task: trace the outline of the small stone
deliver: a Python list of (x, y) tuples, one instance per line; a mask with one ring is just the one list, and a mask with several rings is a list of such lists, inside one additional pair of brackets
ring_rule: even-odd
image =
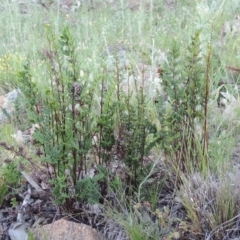
[(2, 239), (2, 237), (4, 234), (4, 230), (2, 226), (0, 224), (0, 239)]

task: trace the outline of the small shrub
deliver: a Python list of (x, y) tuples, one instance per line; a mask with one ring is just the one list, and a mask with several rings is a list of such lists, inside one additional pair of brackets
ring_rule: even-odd
[[(160, 116), (162, 120), (162, 127), (160, 134), (161, 144), (167, 156), (176, 161), (175, 167), (184, 171), (189, 170), (192, 168), (199, 168), (201, 169), (206, 165), (208, 144), (207, 139), (207, 120), (208, 112), (207, 108), (208, 104), (209, 86), (209, 58), (211, 53), (210, 49), (205, 63), (201, 53), (200, 31), (197, 31), (192, 38), (187, 50), (186, 58), (182, 58), (179, 49), (178, 44), (175, 42), (170, 53), (169, 59), (169, 63), (163, 75), (163, 82), (164, 90), (167, 94), (169, 99), (164, 108), (160, 107)], [(198, 123), (203, 130), (198, 134), (196, 127)]]
[(12, 161), (8, 163), (2, 168), (2, 170), (1, 174), (4, 179), (5, 183), (10, 186), (15, 187), (19, 184), (22, 177), (22, 176), (18, 168), (18, 164)]
[[(96, 175), (92, 178), (87, 177), (78, 181), (75, 188), (77, 193), (76, 196), (79, 202), (84, 203), (82, 202), (86, 202), (90, 204), (94, 204), (99, 203), (101, 196), (102, 198), (101, 191), (103, 191), (107, 192), (107, 189), (101, 189), (101, 186), (104, 187), (104, 182), (106, 182), (105, 177), (102, 173)], [(105, 187), (106, 188), (107, 188), (106, 184)]]

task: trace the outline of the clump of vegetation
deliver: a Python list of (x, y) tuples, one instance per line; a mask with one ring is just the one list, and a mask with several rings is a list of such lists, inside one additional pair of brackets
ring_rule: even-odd
[(1, 174), (6, 184), (10, 186), (15, 187), (17, 186), (22, 178), (21, 174), (19, 170), (18, 165), (19, 163), (10, 162), (6, 164), (7, 165), (3, 167), (1, 171)]
[[(74, 188), (78, 188), (85, 182), (89, 196), (84, 196), (85, 192), (81, 186), (80, 199), (89, 199), (92, 191), (103, 196), (108, 194), (109, 180), (100, 177), (102, 172), (98, 173), (94, 179), (81, 179), (86, 176), (92, 162), (88, 163), (88, 159), (91, 155), (90, 150), (94, 148), (93, 141), (95, 146), (95, 156), (98, 160), (97, 164), (101, 165), (109, 171), (115, 154), (117, 155), (119, 161), (126, 165), (125, 180), (128, 194), (133, 194), (132, 187), (136, 190), (142, 179), (144, 159), (156, 142), (147, 142), (148, 134), (157, 135), (157, 128), (145, 118), (147, 114), (146, 100), (142, 88), (136, 96), (137, 103), (136, 107), (130, 102), (131, 95), (125, 95), (120, 88), (120, 80), (117, 71), (113, 85), (118, 86), (107, 93), (103, 91), (104, 84), (99, 79), (95, 79), (90, 86), (87, 82), (79, 80), (80, 62), (75, 42), (69, 27), (64, 27), (59, 38), (49, 26), (47, 30), (48, 49), (42, 51), (45, 60), (47, 73), (44, 89), (38, 82), (33, 80), (30, 64), (26, 64), (19, 75), (19, 87), (23, 96), (20, 100), (24, 102), (27, 112), (28, 123), (39, 125), (33, 135), (34, 146), (39, 153), (39, 160), (47, 167), (51, 166), (53, 170), (51, 183), (54, 185), (53, 192), (59, 204), (76, 197)], [(100, 113), (97, 112), (94, 96), (97, 92), (99, 85), (101, 94), (100, 107)], [(115, 139), (114, 132), (115, 128), (118, 132)], [(66, 171), (69, 171), (69, 176), (66, 176)], [(113, 98), (115, 91), (117, 98)], [(74, 190), (69, 192), (70, 186)]]
[(181, 198), (183, 203), (187, 210), (188, 216), (191, 220), (192, 226), (191, 224), (192, 231), (201, 233), (208, 232), (208, 239), (220, 239), (225, 237), (227, 231), (230, 236), (235, 236), (239, 234), (238, 230), (234, 227), (238, 220), (238, 209), (239, 203), (237, 186), (233, 184), (236, 180), (229, 178), (229, 176), (222, 177), (221, 179), (214, 178), (214, 176), (209, 175), (204, 179), (199, 173), (195, 173), (189, 176), (181, 176), (183, 183), (179, 190), (178, 194)]
[[(234, 126), (229, 122), (230, 114), (221, 122), (223, 115), (232, 112), (237, 113), (230, 106), (238, 104), (238, 74), (231, 80), (227, 71), (238, 69), (237, 58), (233, 53), (238, 51), (237, 43), (231, 35), (238, 36), (233, 26), (226, 31), (220, 29), (227, 19), (234, 17), (229, 15), (236, 12), (239, 1), (217, 3), (209, 1), (187, 1), (153, 1), (148, 5), (143, 1), (138, 10), (126, 1), (92, 10), (84, 5), (75, 12), (62, 13), (60, 4), (57, 11), (53, 6), (44, 9), (44, 13), (39, 12), (39, 8), (34, 8), (36, 15), (29, 20), (29, 13), (23, 17), (17, 8), (11, 12), (8, 4), (3, 15), (8, 13), (11, 18), (8, 31), (3, 33), (6, 42), (0, 56), (0, 84), (2, 93), (15, 88), (20, 92), (15, 104), (15, 111), (8, 115), (9, 123), (3, 125), (1, 147), (5, 150), (1, 154), (2, 159), (9, 158), (9, 163), (0, 171), (4, 181), (2, 194), (6, 194), (6, 186), (16, 186), (21, 183), (21, 169), (31, 172), (42, 168), (47, 169), (48, 183), (56, 204), (70, 213), (80, 211), (86, 206), (97, 204), (103, 206), (106, 215), (123, 228), (129, 239), (174, 239), (189, 238), (225, 239), (227, 235), (233, 237), (237, 236), (238, 232), (234, 230), (239, 220), (237, 209), (238, 204), (236, 189), (226, 172), (232, 173), (232, 149), (238, 140), (239, 124), (234, 117)], [(11, 124), (11, 134), (16, 130), (29, 135), (16, 140), (3, 136)], [(230, 100), (225, 100), (226, 109), (217, 109), (220, 97), (224, 96), (222, 82)], [(142, 70), (138, 66), (147, 66), (149, 76)], [(15, 24), (14, 15), (21, 19), (19, 26)], [(39, 29), (33, 34), (29, 34), (29, 29)], [(6, 23), (6, 18), (2, 18), (2, 24)], [(226, 43), (231, 38), (231, 46)], [(235, 19), (227, 24), (236, 23)], [(177, 206), (181, 203), (185, 208)], [(178, 210), (183, 210), (182, 216)], [(194, 237), (189, 236), (190, 231)]]
[(202, 170), (207, 168), (208, 148), (208, 128), (207, 124), (208, 111), (209, 85), (209, 76), (211, 51), (209, 51), (205, 61), (201, 54), (201, 47), (200, 36), (201, 32), (197, 31), (192, 38), (190, 43), (186, 51), (186, 57), (184, 58), (180, 55), (180, 51), (177, 43), (175, 41), (169, 56), (169, 65), (167, 66), (163, 75), (163, 83), (164, 89), (167, 94), (169, 99), (165, 108), (160, 107), (160, 117), (162, 119), (161, 143), (166, 155), (170, 157), (171, 162), (174, 158), (176, 162), (175, 168), (184, 171), (189, 171), (193, 168)]

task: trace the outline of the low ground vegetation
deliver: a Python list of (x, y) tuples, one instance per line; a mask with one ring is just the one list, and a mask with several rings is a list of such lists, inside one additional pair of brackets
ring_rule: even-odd
[(239, 227), (239, 119), (239, 61), (238, 57), (239, 45), (238, 19), (239, 1), (161, 1), (123, 1), (117, 4), (107, 1), (103, 3), (95, 2), (69, 5), (67, 9), (62, 1), (18, 4), (12, 1), (1, 3), (2, 28), (0, 58), (0, 84), (2, 95), (16, 93), (9, 104), (2, 105), (3, 120), (1, 124), (1, 155), (0, 202), (3, 209), (22, 204), (24, 196), (18, 192), (24, 192), (28, 183), (35, 183), (46, 193), (46, 197), (64, 216), (68, 215), (71, 220), (87, 223), (102, 232), (106, 239), (166, 239), (235, 239), (240, 236)]

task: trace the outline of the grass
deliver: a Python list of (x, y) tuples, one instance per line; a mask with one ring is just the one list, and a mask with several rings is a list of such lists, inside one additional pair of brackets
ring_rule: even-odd
[[(238, 212), (239, 202), (237, 198), (238, 194), (233, 178), (229, 178), (230, 173), (234, 175), (233, 164), (240, 164), (232, 161), (233, 150), (239, 140), (239, 116), (238, 107), (230, 109), (217, 109), (217, 99), (219, 95), (219, 82), (223, 81), (228, 91), (239, 101), (239, 75), (225, 67), (230, 66), (239, 68), (239, 50), (240, 32), (233, 34), (230, 30), (226, 30), (226, 37), (222, 39), (222, 28), (228, 21), (230, 25), (237, 19), (240, 4), (239, 0), (226, 1), (188, 0), (181, 1), (175, 0), (172, 8), (167, 6), (166, 1), (157, 1), (151, 0), (149, 8), (141, 8), (136, 11), (130, 10), (126, 1), (122, 1), (114, 6), (114, 2), (91, 9), (83, 3), (82, 7), (73, 12), (64, 12), (60, 8), (52, 6), (47, 10), (37, 3), (26, 3), (26, 14), (20, 12), (18, 2), (0, 1), (0, 19), (1, 27), (0, 40), (1, 44), (0, 55), (0, 91), (2, 95), (19, 87), (19, 72), (27, 58), (31, 66), (32, 82), (38, 85), (40, 95), (45, 96), (49, 86), (48, 72), (49, 68), (42, 56), (49, 46), (49, 33), (55, 36), (60, 35), (63, 27), (68, 25), (73, 29), (72, 34), (76, 41), (77, 57), (79, 64), (78, 80), (87, 85), (92, 86), (99, 84), (99, 79), (103, 79), (112, 87), (115, 83), (115, 73), (108, 68), (110, 50), (120, 46), (128, 48), (127, 53), (129, 65), (134, 67), (139, 63), (144, 63), (154, 67), (169, 66), (169, 54), (172, 40), (178, 43), (180, 56), (185, 57), (187, 50), (187, 46), (195, 32), (201, 29), (201, 50), (200, 54), (205, 60), (208, 54), (208, 44), (212, 44), (212, 53), (210, 73), (210, 92), (208, 122), (209, 137), (208, 162), (204, 162), (204, 157), (200, 158), (201, 170), (190, 167), (183, 174), (175, 164), (177, 159), (166, 157), (159, 144), (155, 146), (150, 153), (157, 164), (148, 169), (142, 174), (138, 188), (130, 200), (124, 195), (127, 191), (124, 183), (117, 183), (117, 207), (110, 206), (108, 210), (110, 218), (125, 231), (129, 239), (135, 240), (146, 239), (181, 239), (190, 232), (203, 239), (226, 239), (228, 233), (232, 237), (237, 236), (238, 231), (233, 229), (239, 221)], [(17, 144), (11, 136), (17, 127), (26, 130), (28, 122), (25, 122), (24, 113), (20, 125), (16, 125), (16, 119), (11, 119), (10, 123), (3, 124), (0, 131), (1, 139), (11, 145)], [(160, 132), (163, 120), (158, 113), (158, 107), (149, 100), (146, 104), (145, 116), (156, 124)], [(186, 219), (175, 217), (172, 210), (177, 201), (169, 200), (163, 208), (158, 203), (169, 194), (178, 199), (184, 207)], [(100, 111), (100, 90), (94, 97), (93, 111), (96, 116)], [(1, 154), (1, 161), (13, 156), (4, 150)], [(154, 135), (148, 135), (149, 142), (154, 141)], [(181, 60), (178, 64), (180, 71), (184, 69)], [(118, 117), (116, 113), (113, 118), (117, 121)], [(201, 148), (200, 140), (196, 148)], [(123, 233), (120, 238), (127, 238)], [(230, 119), (229, 110), (233, 117)], [(147, 209), (144, 202), (149, 204)], [(116, 67), (113, 61), (112, 68)], [(136, 88), (133, 83), (132, 89)]]

